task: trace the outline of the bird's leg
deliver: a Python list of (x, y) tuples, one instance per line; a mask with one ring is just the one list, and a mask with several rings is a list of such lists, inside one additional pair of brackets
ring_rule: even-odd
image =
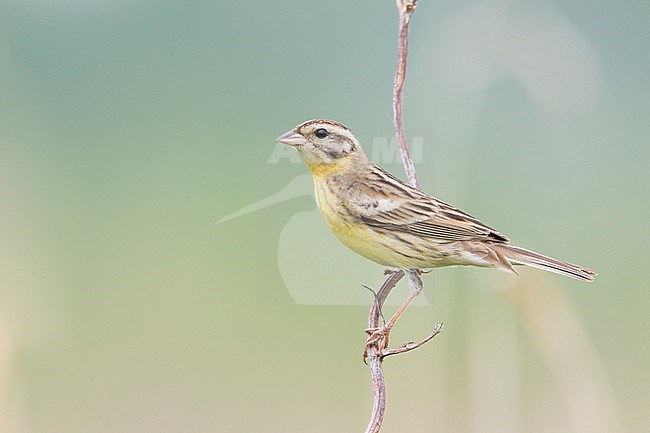
[(405, 269), (408, 279), (410, 290), (409, 295), (389, 320), (380, 327), (376, 328), (369, 328), (365, 330), (368, 335), (365, 345), (364, 352), (364, 358), (369, 346), (375, 344), (379, 343), (379, 349), (382, 350), (388, 346), (389, 335), (390, 331), (396, 322), (406, 310), (413, 301), (422, 293), (423, 287), (423, 283), (418, 270)]

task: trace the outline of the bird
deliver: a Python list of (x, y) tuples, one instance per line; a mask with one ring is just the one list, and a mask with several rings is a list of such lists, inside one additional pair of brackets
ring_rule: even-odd
[(465, 212), (414, 187), (383, 169), (370, 160), (350, 129), (339, 122), (323, 119), (316, 119), (303, 122), (279, 137), (277, 141), (296, 149), (311, 173), (314, 183), (316, 202), (326, 224), (340, 241), (351, 250), (383, 266), (419, 272), (445, 266), (473, 266), (498, 269), (515, 275), (515, 265), (524, 265), (588, 282), (593, 281), (597, 273), (590, 269), (546, 256), (511, 244), (507, 237)]

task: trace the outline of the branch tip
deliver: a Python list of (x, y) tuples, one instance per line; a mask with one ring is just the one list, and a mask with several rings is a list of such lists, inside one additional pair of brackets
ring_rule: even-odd
[(393, 349), (386, 349), (382, 350), (379, 356), (383, 359), (389, 356), (405, 353), (413, 350), (417, 349), (430, 341), (441, 332), (443, 325), (442, 323), (437, 323), (434, 328), (434, 331), (428, 336), (424, 339), (419, 342), (415, 343), (411, 342), (405, 344), (397, 348)]

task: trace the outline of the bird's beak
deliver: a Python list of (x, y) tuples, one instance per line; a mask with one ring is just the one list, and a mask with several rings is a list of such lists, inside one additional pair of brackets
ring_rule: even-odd
[(297, 147), (302, 145), (306, 143), (306, 139), (300, 134), (294, 130), (291, 130), (277, 138), (276, 141), (293, 147)]

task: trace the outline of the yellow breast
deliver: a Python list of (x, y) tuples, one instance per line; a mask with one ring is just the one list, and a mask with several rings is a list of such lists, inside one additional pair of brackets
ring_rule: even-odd
[[(314, 176), (316, 201), (326, 223), (337, 238), (351, 250), (381, 265), (393, 267), (415, 268), (426, 267), (425, 258), (410, 258), (401, 253), (407, 251), (404, 244), (386, 232), (376, 231), (364, 224), (357, 222), (342, 204), (342, 199), (325, 181)], [(410, 251), (411, 256), (415, 253)]]

